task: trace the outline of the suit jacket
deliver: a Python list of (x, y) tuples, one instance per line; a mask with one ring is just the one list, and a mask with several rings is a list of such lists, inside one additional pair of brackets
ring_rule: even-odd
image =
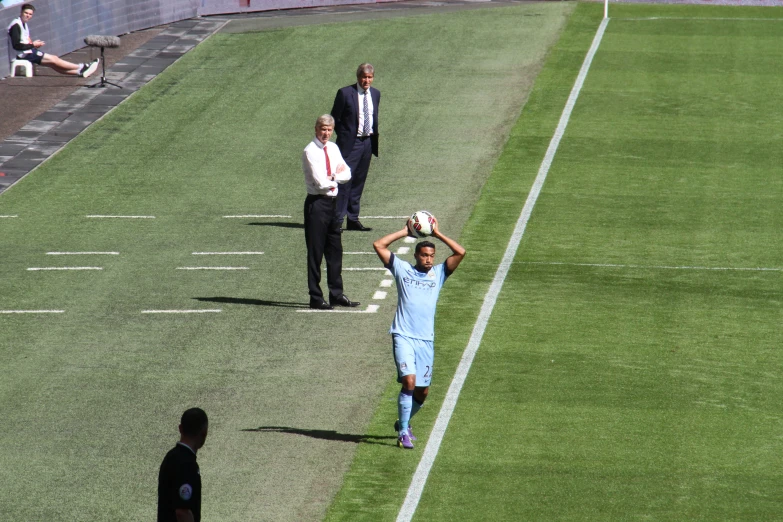
[[(336, 142), (343, 156), (347, 157), (353, 147), (357, 137), (360, 109), (358, 99), (358, 86), (354, 84), (340, 89), (336, 95), (331, 113), (335, 121)], [(378, 157), (378, 119), (380, 99), (380, 91), (370, 86), (370, 93), (374, 108), (373, 115), (371, 140), (372, 144), (372, 153)]]

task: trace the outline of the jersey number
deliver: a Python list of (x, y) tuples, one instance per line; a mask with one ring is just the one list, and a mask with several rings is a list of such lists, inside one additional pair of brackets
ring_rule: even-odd
[(426, 370), (424, 376), (424, 378), (431, 378), (432, 374), (432, 367), (430, 366), (426, 366)]

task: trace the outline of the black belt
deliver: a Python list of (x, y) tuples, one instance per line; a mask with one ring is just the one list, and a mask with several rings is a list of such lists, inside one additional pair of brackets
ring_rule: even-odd
[(361, 141), (372, 138), (371, 137), (371, 135), (366, 135), (368, 136), (357, 136), (357, 139)]
[(328, 199), (336, 201), (336, 196), (332, 196), (315, 194), (308, 194), (307, 196), (307, 200), (313, 201), (314, 200), (324, 199)]

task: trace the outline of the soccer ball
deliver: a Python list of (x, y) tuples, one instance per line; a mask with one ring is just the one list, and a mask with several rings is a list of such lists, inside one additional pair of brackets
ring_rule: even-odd
[(435, 218), (430, 212), (423, 210), (414, 213), (409, 220), (409, 228), (417, 237), (426, 237), (432, 235)]

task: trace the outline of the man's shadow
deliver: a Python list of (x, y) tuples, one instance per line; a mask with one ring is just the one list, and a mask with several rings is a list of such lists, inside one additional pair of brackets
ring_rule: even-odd
[(260, 426), (260, 427), (240, 430), (247, 432), (268, 432), (285, 433), (305, 436), (317, 439), (345, 442), (370, 444), (393, 445), (390, 441), (397, 441), (397, 435), (385, 436), (351, 434), (339, 433), (333, 430), (328, 430), (308, 429), (278, 426)]
[(304, 224), (299, 223), (283, 222), (252, 222), (247, 224), (250, 226), (266, 226), (284, 228), (304, 229)]
[(196, 297), (192, 299), (204, 302), (209, 302), (229, 304), (236, 304), (258, 306), (267, 306), (289, 308), (307, 308), (310, 303), (302, 302), (285, 302), (254, 299), (245, 298), (223, 297)]

